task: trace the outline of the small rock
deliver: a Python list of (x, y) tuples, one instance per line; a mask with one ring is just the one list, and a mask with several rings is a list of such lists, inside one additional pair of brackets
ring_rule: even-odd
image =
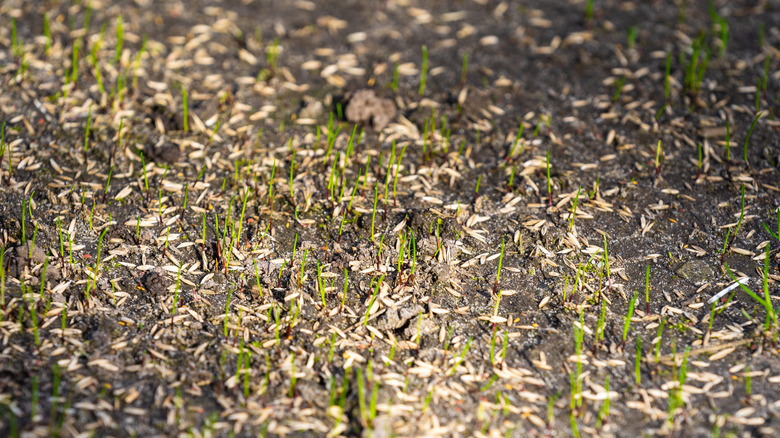
[(172, 164), (178, 161), (181, 155), (181, 152), (178, 145), (173, 143), (165, 142), (164, 138), (162, 138), (153, 146), (146, 146), (144, 152), (147, 157), (148, 158), (154, 161), (168, 164)]
[(174, 283), (161, 272), (162, 270), (158, 268), (147, 273), (142, 279), (142, 283), (147, 293), (157, 296), (163, 296), (167, 294), (168, 287)]
[(20, 246), (15, 249), (15, 255), (20, 259), (25, 260), (31, 260), (33, 264), (43, 263), (46, 259), (46, 255), (44, 251), (41, 247), (37, 246), (33, 246), (32, 251), (32, 257), (30, 257), (30, 247), (32, 243), (29, 239), (24, 245)]
[(416, 339), (418, 332), (418, 327), (420, 336), (435, 333), (439, 327), (429, 318), (424, 318), (420, 321), (418, 315), (415, 318), (411, 320), (409, 324), (404, 331), (404, 337), (407, 339), (412, 340)]
[(420, 312), (424, 310), (420, 305), (398, 308), (389, 308), (385, 314), (386, 316), (380, 320), (379, 324), (381, 329), (390, 330), (394, 330), (403, 327), (408, 321), (417, 316)]
[(696, 259), (698, 260), (691, 260), (682, 264), (682, 265), (675, 270), (677, 275), (696, 284), (702, 284), (712, 280), (717, 277), (717, 275), (711, 266), (704, 260)]
[(156, 242), (156, 237), (154, 233), (151, 229), (145, 228), (139, 231), (139, 242), (142, 243), (148, 244)]
[(299, 112), (299, 118), (317, 118), (324, 113), (324, 107), (322, 103), (312, 97), (308, 96), (304, 96), (302, 104), (302, 107)]
[(227, 277), (222, 273), (216, 273), (212, 278), (202, 284), (202, 288), (210, 290), (220, 293), (226, 293), (229, 287)]
[(395, 117), (396, 111), (395, 106), (391, 100), (377, 97), (374, 91), (370, 89), (363, 89), (347, 95), (346, 98), (347, 104), (345, 112), (346, 119), (352, 123), (369, 124), (379, 132)]

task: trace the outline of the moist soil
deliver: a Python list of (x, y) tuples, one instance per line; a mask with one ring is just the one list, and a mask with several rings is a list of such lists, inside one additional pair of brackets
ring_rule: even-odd
[[(779, 436), (780, 424), (777, 300), (780, 239), (780, 121), (780, 7), (769, 1), (393, 1), (35, 2), (10, 0), (0, 3), (0, 245), (0, 435), (5, 436), (699, 436)], [(709, 304), (709, 299), (742, 276), (743, 282)]]

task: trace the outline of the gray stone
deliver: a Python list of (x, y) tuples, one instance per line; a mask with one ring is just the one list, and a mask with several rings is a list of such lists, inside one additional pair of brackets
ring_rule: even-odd
[(345, 112), (346, 119), (352, 123), (367, 124), (371, 124), (375, 130), (380, 131), (395, 117), (396, 111), (395, 105), (391, 100), (378, 97), (373, 90), (368, 89), (364, 89), (354, 92), (347, 96), (347, 104)]
[(711, 266), (705, 260), (697, 259), (695, 260), (691, 260), (684, 263), (675, 270), (676, 274), (682, 278), (690, 281), (696, 284), (702, 284), (715, 279), (717, 275)]

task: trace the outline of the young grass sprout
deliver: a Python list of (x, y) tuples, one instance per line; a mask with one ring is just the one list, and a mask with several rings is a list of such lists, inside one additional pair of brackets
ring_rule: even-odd
[(418, 93), (419, 96), (423, 96), (425, 92), (426, 82), (428, 70), (428, 50), (426, 45), (422, 45), (422, 59), (421, 76), (419, 88)]
[(638, 298), (638, 293), (636, 290), (633, 296), (629, 303), (629, 306), (624, 322), (622, 337), (622, 344), (625, 345), (627, 337), (634, 311), (637, 298)]

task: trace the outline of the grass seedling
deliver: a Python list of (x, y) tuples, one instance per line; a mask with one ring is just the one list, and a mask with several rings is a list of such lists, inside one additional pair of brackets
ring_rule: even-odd
[(570, 214), (570, 222), (569, 231), (573, 230), (574, 220), (576, 216), (578, 201), (580, 194), (581, 187), (578, 187), (578, 190), (574, 200)]
[[(223, 321), (223, 327), (224, 337), (227, 338), (228, 336), (228, 324), (229, 310), (232, 297), (233, 290), (231, 287), (228, 292), (228, 296), (226, 302)], [(277, 314), (277, 331), (278, 329), (278, 312)], [(277, 332), (277, 340), (278, 338), (278, 330)]]
[[(764, 297), (761, 298), (744, 284), (739, 281), (739, 286), (752, 298), (764, 307), (766, 314), (765, 324), (764, 328), (768, 331), (771, 326), (777, 326), (777, 314), (772, 304), (769, 292), (768, 280), (769, 276), (769, 253), (770, 255), (769, 245), (766, 245), (765, 250), (763, 277), (763, 287)], [(737, 281), (736, 277), (726, 263), (725, 268), (732, 280)]]
[(467, 79), (467, 73), (469, 57), (468, 53), (464, 53), (462, 61), (462, 66), (460, 78), (460, 87), (461, 89), (465, 87)]
[(625, 345), (628, 333), (630, 327), (631, 319), (633, 316), (634, 311), (636, 302), (638, 296), (638, 292), (636, 290), (634, 294), (630, 301), (628, 311), (624, 320), (624, 324), (622, 336), (622, 344)]
[(11, 17), (11, 43), (12, 51), (15, 57), (19, 58), (22, 54), (21, 42), (18, 38), (16, 21), (16, 17)]
[(279, 40), (276, 36), (273, 41), (272, 46), (268, 49), (267, 58), (267, 64), (269, 67), (272, 75), (278, 71), (278, 60), (281, 50), (279, 50)]
[(385, 233), (382, 233), (382, 235), (380, 239), (379, 247), (377, 255), (376, 264), (376, 270), (380, 272), (381, 251), (382, 253), (384, 239), (385, 237)]
[(247, 202), (250, 189), (248, 187), (245, 191), (244, 198), (242, 203), (242, 207), (241, 214), (239, 219), (239, 223), (235, 243), (235, 247), (238, 248), (240, 247), (240, 240), (242, 232), (246, 207)]
[(668, 102), (664, 102), (664, 103), (655, 114), (655, 119), (656, 121), (660, 120), (660, 118), (664, 113), (666, 110), (668, 106)]
[[(391, 171), (391, 167), (394, 161), (395, 145), (395, 139), (393, 142), (393, 150), (387, 164), (384, 187), (383, 203), (384, 207), (383, 218), (383, 222), (386, 221), (387, 214), (388, 200), (389, 200), (388, 195), (389, 185), (390, 179), (392, 175)], [(343, 185), (342, 190), (343, 192)]]
[(711, 305), (711, 308), (709, 316), (708, 327), (708, 333), (711, 333), (713, 325), (714, 319), (716, 313), (715, 312), (717, 306), (717, 302), (713, 301)]
[[(295, 152), (293, 149), (290, 165), (289, 185), (290, 195), (290, 200), (292, 204), (295, 209), (295, 214), (297, 217), (297, 208), (295, 204), (294, 190), (294, 186), (293, 181), (294, 181), (295, 159)], [(292, 137), (289, 142), (292, 143)]]
[(470, 347), (471, 341), (472, 343), (472, 338), (470, 337), (467, 341), (467, 342), (464, 348), (459, 356), (457, 357), (453, 366), (449, 372), (448, 375), (449, 376), (453, 375), (464, 359)]
[(396, 63), (394, 66), (392, 79), (391, 88), (394, 93), (397, 92), (399, 79), (399, 65)]
[(334, 116), (333, 112), (329, 112), (329, 118), (327, 128), (327, 137), (328, 149), (325, 158), (322, 162), (327, 162), (327, 158), (329, 157), (330, 150), (332, 143), (332, 138), (336, 136), (338, 132), (334, 132), (333, 128), (334, 120)]
[(666, 61), (665, 65), (664, 88), (664, 93), (666, 102), (669, 102), (670, 98), (670, 90), (671, 92), (670, 84), (670, 80), (671, 58), (671, 53), (667, 53)]
[(186, 212), (187, 205), (188, 199), (188, 182), (185, 182), (185, 191), (182, 208), (181, 210), (182, 212)]
[(637, 386), (641, 386), (641, 368), (642, 346), (642, 340), (638, 337), (636, 341), (635, 360), (635, 381)]
[[(668, 420), (670, 424), (674, 424), (674, 417), (677, 409), (684, 406), (684, 401), (682, 397), (682, 389), (684, 384), (687, 379), (687, 366), (690, 349), (689, 345), (685, 351), (681, 365), (677, 376), (678, 384), (676, 387), (670, 389), (668, 409)], [(676, 362), (676, 353), (674, 359)]]
[(662, 317), (661, 323), (658, 328), (656, 336), (653, 342), (655, 344), (654, 349), (654, 356), (656, 364), (660, 361), (660, 349), (663, 332), (664, 328), (666, 324), (666, 319)]
[(52, 40), (50, 30), (50, 23), (48, 13), (44, 13), (43, 29), (45, 40), (45, 46), (44, 55), (48, 56), (51, 46)]
[(296, 395), (295, 387), (297, 382), (297, 378), (295, 368), (295, 353), (293, 350), (291, 353), (291, 357), (290, 361), (291, 365), (290, 374), (290, 383), (289, 394), (288, 392), (289, 397), (294, 399)]
[[(515, 151), (517, 147), (521, 140), (524, 128), (524, 123), (520, 120), (518, 131), (509, 154), (507, 155), (506, 160), (508, 160), (514, 157)], [(520, 151), (517, 155), (522, 154), (523, 150), (522, 144)], [(513, 173), (514, 175), (514, 170)]]
[(771, 229), (766, 224), (762, 222), (762, 225), (767, 232), (773, 237), (780, 242), (780, 208), (776, 208), (778, 209), (775, 209), (777, 217), (777, 228), (778, 226), (777, 234), (773, 233)]
[(98, 239), (97, 253), (95, 265), (93, 271), (92, 282), (88, 284), (86, 291), (87, 304), (90, 305), (90, 287), (96, 290), (96, 283), (98, 275), (99, 266), (101, 259), (102, 241), (109, 228), (110, 227), (103, 228), (103, 230)]
[(609, 376), (605, 376), (604, 388), (606, 393), (606, 397), (600, 409), (597, 417), (596, 426), (597, 429), (601, 429), (602, 425), (608, 422), (610, 401), (609, 394)]
[(606, 270), (606, 274), (608, 282), (608, 290), (611, 291), (611, 278), (609, 262), (608, 248), (607, 245), (606, 235), (603, 236), (604, 244), (604, 257), (603, 255), (604, 266)]
[(732, 227), (728, 229), (727, 235), (722, 249), (721, 258), (721, 266), (723, 266), (725, 255), (726, 252), (732, 243), (737, 234), (741, 227), (742, 221), (744, 217), (745, 207), (745, 188), (743, 183), (741, 186), (741, 211), (739, 219), (736, 228), (732, 236), (731, 231)]
[(373, 241), (374, 239), (376, 210), (378, 198), (378, 180), (375, 184), (375, 194), (374, 198), (372, 215), (370, 240)]
[(588, 26), (590, 26), (593, 20), (594, 16), (594, 0), (586, 0), (585, 11), (585, 21)]
[(59, 253), (61, 262), (62, 261), (64, 261), (64, 244), (62, 236), (61, 220), (59, 216), (58, 216), (56, 220), (58, 232), (59, 241), (60, 245), (60, 253)]
[[(580, 310), (579, 321), (579, 325), (573, 323), (573, 334), (575, 342), (575, 355), (578, 357), (582, 357), (582, 349), (584, 338), (584, 312)], [(582, 403), (582, 398), (580, 395), (582, 391), (582, 381), (581, 377), (582, 373), (582, 361), (578, 360), (575, 365), (574, 380), (575, 389), (574, 394), (576, 394), (575, 399), (575, 403), (578, 408)]]
[[(37, 319), (38, 318), (37, 311), (37, 304), (34, 297), (32, 290), (27, 287), (23, 280), (21, 283), (22, 294), (27, 305), (30, 315), (33, 332), (34, 336), (34, 340), (36, 347), (40, 347), (40, 343), (41, 344), (39, 335)], [(20, 319), (21, 317), (21, 311), (20, 313)]]
[(748, 149), (748, 145), (750, 137), (759, 119), (763, 114), (762, 112), (757, 113), (752, 122), (745, 139), (744, 146), (743, 157), (745, 164), (749, 166), (748, 157), (747, 159)]
[(11, 161), (11, 151), (5, 141), (5, 131), (6, 123), (4, 120), (0, 126), (0, 165), (4, 155), (7, 150), (9, 158), (8, 160), (9, 174), (12, 170)]
[(636, 41), (638, 30), (636, 26), (632, 26), (628, 28), (627, 43), (627, 48), (630, 50), (634, 49)]
[(723, 17), (715, 16), (714, 18), (719, 26), (718, 57), (723, 57), (726, 51), (729, 38), (729, 25), (727, 20)]
[(646, 270), (646, 278), (645, 293), (646, 311), (645, 309), (646, 314), (650, 314), (650, 303), (649, 299), (650, 283), (649, 284), (650, 276), (650, 265), (647, 265)]
[(83, 28), (83, 29), (88, 31), (90, 28), (91, 18), (92, 12), (92, 8), (91, 4), (87, 4), (86, 6), (84, 19)]
[(78, 58), (81, 44), (81, 40), (77, 39), (73, 44), (72, 55), (72, 64), (71, 69), (70, 80), (65, 82), (71, 82), (75, 84), (77, 82), (78, 74)]
[(551, 165), (550, 162), (550, 151), (548, 148), (546, 155), (546, 177), (548, 193), (548, 207), (552, 207), (553, 203), (552, 202), (552, 186), (550, 170)]
[(359, 413), (361, 422), (364, 427), (368, 427), (368, 415), (366, 403), (365, 392), (365, 384), (361, 367), (356, 367), (356, 376), (358, 388), (358, 397)]
[(124, 35), (123, 32), (123, 21), (121, 15), (116, 18), (116, 42), (115, 53), (114, 64), (118, 63), (120, 59), (123, 46)]
[(507, 193), (511, 192), (513, 187), (513, 181), (515, 176), (516, 170), (516, 165), (513, 165), (510, 175), (507, 187)]
[(147, 37), (145, 34), (143, 37), (141, 49), (139, 51), (136, 55), (135, 60), (133, 65), (132, 76), (132, 88), (137, 90), (137, 70), (140, 66), (141, 59), (146, 51), (147, 47)]
[(340, 222), (339, 231), (338, 243), (340, 243), (343, 230), (343, 226), (346, 219), (347, 215), (351, 209), (351, 208), (357, 188), (360, 177), (358, 174), (358, 178), (353, 188), (347, 208), (344, 213)]
[(404, 261), (405, 257), (406, 251), (404, 250), (406, 246), (406, 236), (407, 236), (405, 232), (401, 232), (398, 238), (397, 245), (399, 256), (398, 254), (397, 268), (397, 272), (401, 273), (401, 267)]
[[(162, 188), (158, 188), (158, 203), (157, 207), (158, 213), (159, 223), (163, 223), (163, 215), (162, 217), (163, 211), (162, 192)], [(92, 220), (91, 216), (90, 218), (90, 228), (92, 228), (91, 224)], [(94, 203), (93, 205), (93, 212), (94, 210)]]
[(90, 132), (91, 122), (91, 118), (92, 106), (90, 103), (85, 129), (84, 140), (84, 144), (83, 148), (85, 153), (85, 155), (88, 149), (88, 143)]
[(726, 157), (727, 169), (730, 164), (731, 160), (730, 145), (730, 123), (728, 119), (726, 121), (726, 134), (725, 143)]
[(325, 296), (326, 283), (322, 278), (322, 267), (319, 261), (317, 263), (317, 285), (320, 293), (322, 305), (324, 309), (327, 306)]
[[(178, 303), (179, 294), (180, 286), (181, 273), (183, 262), (180, 262), (178, 268), (177, 276), (175, 286), (174, 293), (174, 297), (172, 310), (171, 317), (171, 326), (173, 325)], [(241, 339), (243, 343), (243, 336)]]
[(21, 236), (23, 246), (25, 243), (26, 245), (26, 221), (27, 203), (27, 199), (23, 199), (22, 213), (22, 217), (21, 226), (22, 230)]
[(763, 75), (761, 83), (761, 90), (760, 88), (761, 93), (765, 95), (767, 86), (768, 76), (770, 68), (770, 64), (771, 58), (770, 56), (766, 56), (764, 66)]
[(599, 343), (602, 343), (604, 340), (605, 331), (606, 313), (606, 300), (601, 299), (601, 308), (599, 318), (597, 324), (597, 328), (594, 346)]
[(625, 76), (622, 77), (617, 81), (616, 86), (616, 90), (612, 98), (612, 102), (617, 102), (619, 99), (622, 92), (622, 90), (626, 80)]
[(422, 332), (421, 334), (421, 328), (423, 317), (424, 317), (422, 311), (418, 312), (417, 323), (416, 334), (415, 338), (414, 343), (419, 346)]
[(473, 203), (476, 207), (476, 203), (478, 196), (479, 188), (481, 181), (482, 175), (479, 175), (476, 183), (473, 201)]
[(188, 121), (188, 96), (186, 88), (182, 84), (181, 89), (182, 96), (183, 116), (183, 128), (185, 132), (189, 132)]
[(272, 208), (273, 206), (273, 200), (274, 196), (273, 189), (273, 183), (275, 174), (276, 164), (276, 160), (274, 160), (272, 171), (269, 181), (268, 196), (268, 206)]
[[(302, 259), (302, 260), (299, 277), (298, 280), (298, 288), (302, 287), (301, 286), (302, 280), (304, 276), (304, 271), (306, 263), (307, 256), (309, 251), (309, 249), (307, 248)], [(259, 275), (258, 277), (258, 288), (259, 286)], [(318, 263), (318, 270), (319, 268), (319, 261)]]
[(750, 366), (749, 365), (745, 367), (744, 375), (745, 377), (745, 386), (746, 400), (749, 405), (750, 401), (752, 393), (752, 375), (750, 370)]
[(70, 263), (72, 265), (74, 265), (73, 254), (73, 243), (72, 234), (68, 232), (69, 255)]
[(664, 158), (662, 144), (661, 140), (659, 140), (657, 144), (656, 152), (655, 157), (655, 175), (659, 175), (661, 170), (661, 166), (664, 160)]
[(148, 198), (149, 190), (149, 186), (146, 169), (145, 159), (144, 155), (142, 151), (139, 152), (142, 163), (142, 167), (144, 183), (145, 190), (147, 194), (147, 198)]
[(92, 64), (93, 68), (93, 73), (99, 89), (101, 95), (105, 93), (105, 89), (103, 84), (101, 70), (98, 61), (97, 54), (99, 49), (102, 44), (105, 30), (107, 26), (104, 26), (100, 34), (100, 37), (96, 44), (94, 44), (92, 49), (90, 53), (90, 60)]
[(428, 53), (427, 46), (423, 44), (422, 49), (422, 59), (421, 76), (419, 88), (418, 93), (419, 96), (423, 96), (425, 91), (426, 82), (428, 69)]
[(703, 152), (701, 143), (699, 142), (697, 145), (698, 158), (697, 163), (697, 174), (696, 179), (698, 180), (701, 176), (702, 169), (703, 163)]
[(262, 297), (263, 293), (262, 287), (260, 282), (259, 273), (257, 266), (256, 260), (254, 258), (253, 261), (256, 279), (256, 283), (258, 290), (258, 294)]
[(109, 189), (112, 176), (114, 168), (113, 164), (110, 168), (105, 187), (102, 202), (105, 203), (107, 195), (107, 193)]
[(369, 318), (371, 309), (373, 306), (379, 294), (379, 290), (384, 276), (381, 276), (376, 283), (375, 289), (369, 302), (367, 307), (364, 321), (363, 326), (367, 325)]
[[(689, 92), (696, 93), (695, 84), (697, 73), (697, 69), (699, 61), (704, 34), (702, 33), (692, 42), (691, 51), (691, 56), (685, 68), (684, 85)], [(682, 58), (684, 55), (680, 54)]]
[(344, 276), (345, 274), (344, 281), (344, 286), (342, 294), (342, 299), (340, 308), (343, 309), (345, 304), (349, 282), (348, 274), (348, 270), (346, 267), (344, 270)]
[(367, 183), (368, 176), (368, 172), (371, 159), (371, 155), (368, 155), (366, 162), (365, 168), (363, 174), (363, 182), (361, 187), (362, 197), (365, 198), (365, 187)]
[(217, 133), (221, 125), (221, 120), (217, 120), (213, 129), (209, 137), (208, 142), (210, 144), (213, 139), (213, 138)]
[[(504, 253), (505, 239), (502, 238), (501, 250), (499, 258), (499, 264), (495, 282), (494, 281), (493, 293), (494, 297), (498, 291), (498, 283), (499, 283), (502, 266), (503, 258)], [(496, 311), (497, 313), (500, 295), (497, 300), (496, 307)]]

